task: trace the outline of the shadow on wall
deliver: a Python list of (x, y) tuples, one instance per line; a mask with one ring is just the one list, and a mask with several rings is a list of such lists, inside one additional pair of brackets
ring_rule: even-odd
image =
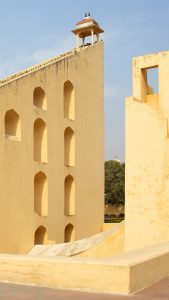
[(18, 114), (15, 110), (11, 109), (12, 110), (8, 110), (5, 115), (5, 136), (6, 138), (13, 137), (18, 138), (16, 139), (21, 140), (21, 123), (20, 118)]
[(40, 118), (39, 118), (35, 120), (34, 125), (34, 159), (35, 161), (47, 163), (47, 130), (45, 122)]
[(75, 240), (75, 231), (73, 225), (69, 223), (66, 227), (65, 230), (65, 243), (70, 242)]
[(47, 216), (48, 214), (48, 184), (46, 175), (42, 172), (40, 172), (36, 174), (34, 180), (34, 211), (40, 216)]

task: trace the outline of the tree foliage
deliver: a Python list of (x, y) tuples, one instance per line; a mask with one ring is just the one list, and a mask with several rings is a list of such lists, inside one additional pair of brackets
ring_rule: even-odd
[(105, 204), (111, 203), (113, 205), (120, 205), (120, 204), (124, 205), (125, 201), (125, 164), (115, 160), (105, 161)]

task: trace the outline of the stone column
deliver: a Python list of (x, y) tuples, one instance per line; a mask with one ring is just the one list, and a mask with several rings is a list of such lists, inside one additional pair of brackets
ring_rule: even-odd
[(94, 42), (94, 30), (92, 28), (91, 32), (92, 44), (93, 46)]
[(76, 45), (78, 49), (79, 47), (79, 34), (77, 34), (76, 38), (77, 36), (76, 41)]

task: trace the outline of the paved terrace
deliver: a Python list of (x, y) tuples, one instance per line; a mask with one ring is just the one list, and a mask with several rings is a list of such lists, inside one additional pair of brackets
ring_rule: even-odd
[(129, 296), (120, 296), (107, 294), (103, 294), (83, 292), (78, 291), (60, 290), (54, 289), (42, 288), (31, 286), (20, 285), (4, 283), (0, 283), (0, 299), (5, 300), (63, 300), (67, 299), (72, 300), (115, 300), (113, 299), (120, 300), (157, 300), (164, 299), (169, 300), (169, 277), (167, 277), (147, 288), (133, 295)]

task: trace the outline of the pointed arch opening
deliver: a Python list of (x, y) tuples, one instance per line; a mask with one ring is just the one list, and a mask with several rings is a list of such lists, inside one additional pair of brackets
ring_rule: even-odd
[(65, 228), (65, 234), (64, 239), (65, 243), (70, 242), (75, 240), (75, 232), (74, 227), (70, 222)]
[(46, 228), (44, 226), (40, 226), (35, 232), (34, 239), (34, 243), (35, 245), (39, 245), (46, 244), (48, 239), (47, 232)]
[(36, 174), (34, 178), (34, 210), (38, 215), (43, 216), (47, 216), (48, 214), (48, 183), (46, 175), (42, 172), (40, 172)]
[(73, 120), (75, 119), (75, 102), (74, 89), (73, 85), (70, 81), (66, 81), (64, 84), (64, 118), (67, 118)]
[(47, 163), (47, 130), (45, 122), (41, 119), (39, 118), (35, 120), (34, 125), (34, 160), (37, 161)]
[(5, 137), (8, 138), (14, 138), (20, 140), (21, 140), (21, 123), (19, 115), (14, 109), (10, 109), (12, 110), (8, 110), (5, 115)]
[(65, 166), (75, 166), (75, 138), (74, 131), (69, 127), (65, 129), (64, 136), (64, 160)]
[(64, 187), (64, 214), (67, 215), (74, 215), (75, 213), (75, 183), (73, 177), (70, 175), (69, 175), (65, 178)]
[(35, 106), (41, 109), (46, 110), (47, 110), (47, 99), (46, 95), (44, 91), (41, 87), (37, 87), (34, 89), (33, 98), (33, 102), (34, 106)]

